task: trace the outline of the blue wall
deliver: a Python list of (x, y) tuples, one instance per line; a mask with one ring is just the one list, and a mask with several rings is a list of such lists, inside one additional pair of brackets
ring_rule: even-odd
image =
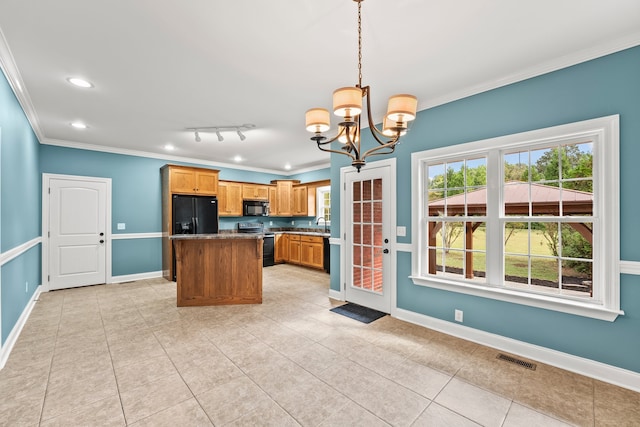
[[(411, 243), (411, 203), (411, 152), (452, 145), (611, 115), (620, 114), (620, 170), (608, 173), (620, 173), (621, 236), (620, 240), (621, 260), (640, 261), (640, 229), (637, 225), (637, 213), (640, 208), (640, 200), (637, 196), (637, 164), (640, 152), (640, 46), (630, 49), (420, 112), (412, 128), (396, 151), (397, 165), (397, 225), (407, 226), (407, 237), (397, 237), (398, 242)], [(466, 326), (590, 359), (640, 373), (640, 276), (621, 275), (621, 305), (626, 314), (613, 323), (414, 285), (408, 277), (411, 273), (411, 253), (398, 253), (397, 286), (398, 308), (453, 322), (454, 309), (464, 309)], [(345, 156), (333, 155), (331, 176), (334, 187), (340, 181), (339, 168), (348, 164)], [(331, 283), (332, 289), (339, 290), (338, 270), (333, 269)], [(331, 208), (338, 213), (336, 197)], [(333, 227), (332, 232), (339, 235), (338, 227)]]
[[(41, 209), (41, 179), (39, 173), (38, 141), (4, 74), (0, 74), (0, 252), (4, 253), (39, 237), (41, 225), (40, 215)], [(1, 314), (2, 326), (0, 343), (4, 343), (40, 282), (41, 273), (40, 250), (42, 245), (38, 244), (2, 266), (0, 270)]]

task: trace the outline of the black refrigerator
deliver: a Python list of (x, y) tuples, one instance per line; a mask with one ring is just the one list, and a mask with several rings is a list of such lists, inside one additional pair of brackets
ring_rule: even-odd
[(173, 234), (214, 234), (218, 233), (219, 220), (218, 219), (218, 205), (216, 196), (199, 196), (173, 195), (173, 201), (172, 205), (173, 215)]
[[(173, 230), (173, 234), (217, 234), (219, 225), (218, 214), (218, 205), (216, 196), (199, 196), (173, 195), (172, 204)], [(173, 280), (176, 281), (176, 266), (175, 253), (173, 253), (173, 269), (174, 275)]]

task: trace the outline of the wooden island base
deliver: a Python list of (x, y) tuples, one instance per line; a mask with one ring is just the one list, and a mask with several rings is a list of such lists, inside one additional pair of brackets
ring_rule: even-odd
[(176, 258), (177, 280), (177, 306), (198, 306), (240, 304), (262, 304), (262, 272), (263, 264), (262, 251), (263, 245), (262, 238), (255, 236), (190, 235), (188, 236), (172, 236)]

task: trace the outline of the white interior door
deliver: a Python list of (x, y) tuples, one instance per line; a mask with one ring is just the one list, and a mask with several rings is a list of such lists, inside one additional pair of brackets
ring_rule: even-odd
[(345, 188), (345, 237), (346, 243), (345, 250), (345, 296), (347, 301), (388, 313), (391, 307), (391, 227), (391, 169), (389, 165), (376, 166), (369, 164), (359, 172), (351, 171), (344, 174)]
[(78, 176), (78, 179), (54, 178), (49, 180), (48, 244), (49, 270), (49, 290), (106, 283), (107, 197), (107, 182), (100, 180), (84, 179)]

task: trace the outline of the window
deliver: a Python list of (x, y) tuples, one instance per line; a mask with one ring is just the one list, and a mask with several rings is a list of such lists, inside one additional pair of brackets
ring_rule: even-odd
[(317, 216), (323, 218), (328, 226), (330, 225), (331, 219), (331, 186), (323, 186), (317, 188), (316, 193), (317, 207)]
[(414, 241), (416, 245), (412, 266), (412, 279), (416, 284), (518, 303), (612, 321), (621, 313), (619, 304), (618, 116), (598, 119), (422, 152), (413, 153)]

